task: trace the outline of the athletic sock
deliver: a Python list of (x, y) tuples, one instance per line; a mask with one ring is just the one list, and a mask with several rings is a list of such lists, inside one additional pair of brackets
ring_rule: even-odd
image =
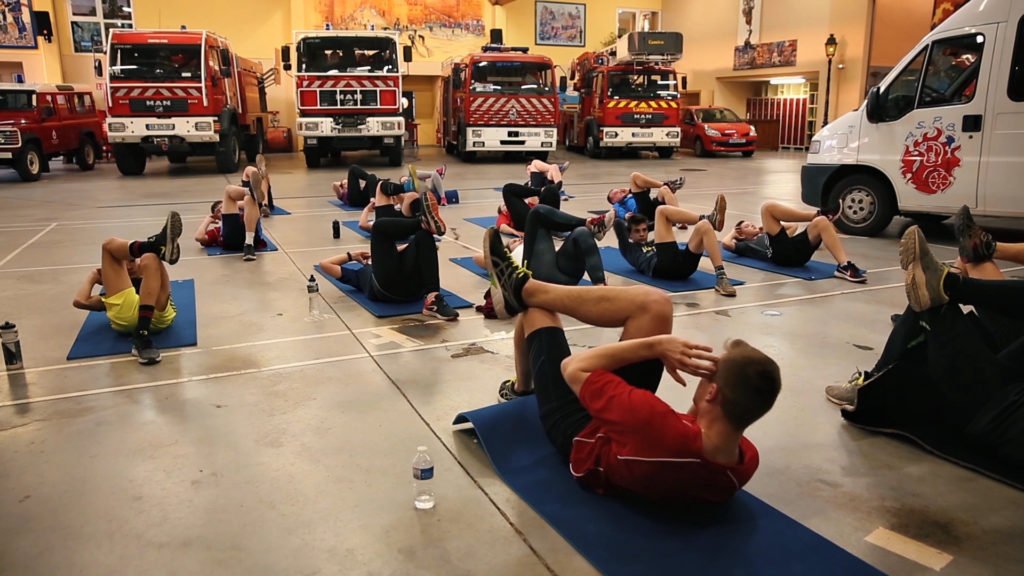
[(139, 307), (138, 320), (135, 332), (137, 335), (141, 333), (148, 333), (155, 310), (155, 306), (151, 305), (140, 305)]
[(159, 255), (161, 246), (157, 242), (152, 242), (148, 241), (134, 241), (129, 244), (129, 253), (132, 258), (138, 258), (147, 253), (151, 253)]
[(245, 237), (245, 244), (250, 245), (254, 245), (255, 236), (255, 232), (246, 232)]
[(716, 277), (727, 277), (724, 265), (719, 265), (714, 267)]

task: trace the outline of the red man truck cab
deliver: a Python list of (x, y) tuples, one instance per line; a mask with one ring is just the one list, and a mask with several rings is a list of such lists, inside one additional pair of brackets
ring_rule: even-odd
[[(390, 166), (400, 166), (403, 160), (405, 124), (403, 116), (402, 81), (398, 60), (398, 32), (324, 30), (295, 32), (295, 75), (297, 112), (296, 131), (303, 141), (303, 150), (307, 167), (318, 167), (324, 157), (337, 157), (343, 150), (376, 150), (388, 157)], [(291, 54), (289, 46), (281, 46), (281, 57), (285, 71), (292, 70)], [(403, 61), (410, 62), (412, 55), (411, 45), (403, 53)]]
[(0, 166), (12, 167), (23, 181), (37, 181), (43, 172), (49, 172), (49, 160), (58, 157), (73, 159), (82, 171), (92, 170), (103, 146), (103, 128), (101, 116), (96, 109), (91, 89), (64, 84), (52, 85), (0, 83)]
[(523, 152), (545, 161), (557, 144), (558, 98), (555, 89), (553, 63), (549, 57), (527, 54), (528, 48), (486, 45), (481, 52), (468, 55), (458, 61), (448, 60), (443, 64), (441, 118), (438, 128), (438, 140), (449, 154), (458, 154), (463, 160), (471, 160), (480, 152)]
[(680, 144), (679, 111), (679, 90), (686, 86), (680, 86), (676, 71), (670, 65), (682, 57), (683, 37), (679, 32), (632, 32), (622, 37), (616, 44), (598, 52), (585, 52), (572, 63), (570, 77), (575, 91), (579, 93), (579, 105), (563, 106), (561, 125), (562, 135), (567, 148), (584, 150), (590, 157), (602, 157), (610, 150), (654, 150), (663, 158), (670, 158)]
[[(262, 151), (269, 117), (266, 104), (266, 87), (276, 81), (275, 70), (265, 74), (260, 63), (239, 57), (226, 39), (207, 31), (118, 30), (113, 29), (107, 44), (107, 129), (119, 170), (126, 175), (138, 175), (144, 172), (148, 156), (167, 156), (170, 163), (184, 163), (189, 156), (215, 156), (219, 173), (237, 172), (243, 150), (250, 162)], [(102, 76), (102, 65), (97, 62), (97, 75)]]

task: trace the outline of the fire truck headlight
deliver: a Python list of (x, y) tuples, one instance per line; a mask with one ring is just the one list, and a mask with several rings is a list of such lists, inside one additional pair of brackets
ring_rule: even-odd
[(302, 125), (302, 130), (308, 132), (313, 132), (318, 131), (319, 127), (319, 123), (315, 122), (303, 122)]
[(195, 125), (195, 132), (213, 132), (213, 122), (197, 122)]
[(382, 121), (380, 124), (381, 131), (392, 131), (396, 130), (396, 123), (393, 121)]
[(667, 138), (675, 139), (680, 137), (680, 135), (679, 131), (672, 130), (674, 131), (668, 131), (667, 134)]
[(546, 139), (550, 139), (555, 138), (555, 131), (553, 130), (545, 130), (544, 133), (544, 138)]
[(108, 124), (108, 132), (115, 133), (126, 132), (126, 125), (121, 122), (113, 122)]
[(471, 132), (471, 137), (474, 138), (482, 138), (483, 136), (483, 131), (479, 129), (473, 129)]
[(604, 134), (604, 138), (607, 139), (615, 139), (618, 137), (618, 133), (615, 131), (606, 131)]

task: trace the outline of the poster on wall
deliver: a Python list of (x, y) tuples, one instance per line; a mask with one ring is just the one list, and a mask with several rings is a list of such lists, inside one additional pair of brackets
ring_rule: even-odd
[(586, 11), (586, 4), (541, 1), (537, 0), (536, 4), (535, 41), (536, 45), (570, 46), (585, 47)]
[(327, 22), (336, 30), (379, 30), (400, 32), (400, 45), (411, 45), (414, 49), (414, 61), (442, 61), (447, 58), (477, 51), (484, 42), (485, 31), (482, 2), (474, 0), (317, 0), (314, 10), (307, 12), (307, 29), (322, 29)]
[(942, 23), (967, 3), (968, 0), (934, 0), (933, 18), (931, 28), (933, 29)]
[(739, 0), (739, 19), (737, 35), (737, 45), (749, 46), (759, 43), (760, 39), (760, 33), (761, 13), (763, 0)]
[(740, 45), (735, 47), (734, 56), (734, 65), (733, 70), (742, 70), (777, 67), (795, 66), (797, 62), (797, 39), (783, 41), (762, 43), (749, 46)]
[(31, 0), (0, 0), (0, 49), (33, 49), (37, 47), (37, 40), (33, 31), (32, 12)]

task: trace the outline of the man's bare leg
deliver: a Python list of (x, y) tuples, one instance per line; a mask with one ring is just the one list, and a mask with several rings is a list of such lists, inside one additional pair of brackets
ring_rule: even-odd
[(666, 206), (658, 206), (655, 212), (655, 225), (654, 234), (656, 243), (669, 242), (675, 242), (675, 234), (673, 225), (678, 224), (683, 224), (690, 225), (697, 224), (701, 218), (700, 214), (675, 206)]
[(1024, 264), (1024, 244), (1020, 243), (1011, 243), (995, 242), (995, 252), (993, 258), (1010, 261), (1019, 264)]
[(103, 242), (101, 249), (101, 280), (107, 295), (113, 296), (133, 286), (126, 267), (127, 262), (134, 259), (129, 252), (130, 241), (118, 238), (110, 238)]
[(810, 223), (807, 228), (808, 236), (812, 244), (822, 243), (839, 265), (845, 265), (849, 260), (847, 255), (833, 224), (825, 216), (816, 216)]
[(533, 172), (544, 174), (547, 179), (552, 183), (556, 183), (562, 181), (562, 171), (559, 165), (549, 163), (534, 159), (527, 165), (527, 173), (535, 173)]
[(154, 310), (161, 311), (165, 310), (169, 302), (170, 292), (169, 280), (163, 262), (154, 254), (143, 254), (138, 263), (140, 273), (142, 277), (142, 282), (139, 290), (140, 306), (153, 306)]
[(362, 230), (369, 232), (372, 230), (371, 214), (374, 214), (376, 203), (372, 201), (361, 211), (358, 226)]
[(762, 226), (765, 232), (771, 235), (775, 235), (784, 228), (784, 223), (789, 222), (811, 222), (818, 215), (816, 211), (810, 210), (803, 210), (789, 206), (776, 202), (765, 202), (761, 208)]
[(659, 189), (664, 185), (664, 181), (656, 180), (638, 172), (633, 172), (630, 176), (630, 190), (634, 192), (650, 189)]
[(532, 374), (530, 362), (529, 351), (526, 345), (527, 323), (529, 321), (529, 333), (544, 327), (562, 327), (558, 315), (547, 311), (539, 310), (536, 315), (522, 314), (516, 319), (514, 338), (515, 385), (513, 389), (518, 394), (522, 395), (531, 392), (533, 388)]
[(679, 203), (677, 197), (670, 187), (666, 186), (662, 186), (657, 191), (657, 198), (664, 204), (669, 206), (678, 207)]

